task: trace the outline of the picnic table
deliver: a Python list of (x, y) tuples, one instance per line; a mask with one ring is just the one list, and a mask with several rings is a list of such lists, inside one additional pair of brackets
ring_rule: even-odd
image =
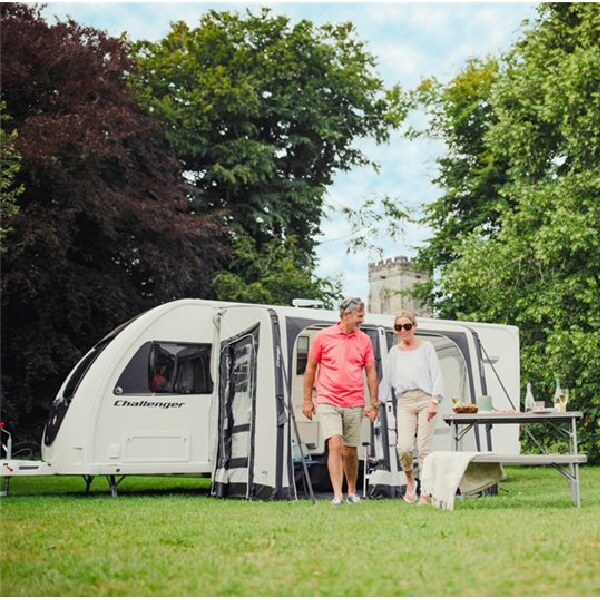
[[(581, 507), (579, 471), (579, 464), (587, 463), (587, 455), (578, 452), (577, 439), (577, 422), (583, 417), (583, 413), (577, 411), (557, 412), (493, 412), (461, 413), (444, 414), (442, 419), (452, 427), (452, 450), (458, 451), (461, 439), (470, 431), (474, 431), (477, 453), (471, 462), (490, 463), (500, 463), (506, 465), (551, 465), (570, 482), (571, 496), (577, 507)], [(514, 424), (528, 425), (533, 423), (544, 423), (551, 424), (554, 431), (564, 439), (566, 438), (568, 451), (561, 453), (548, 453), (543, 451), (535, 454), (505, 453), (495, 453), (492, 448), (491, 429), (493, 425)], [(478, 429), (479, 425), (485, 425), (487, 452), (482, 452)]]

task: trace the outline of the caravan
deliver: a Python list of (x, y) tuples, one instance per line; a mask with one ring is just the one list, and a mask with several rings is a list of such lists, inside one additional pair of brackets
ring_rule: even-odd
[[(303, 481), (310, 488), (327, 486), (326, 449), (318, 419), (309, 422), (302, 414), (302, 381), (311, 341), (317, 331), (338, 321), (338, 311), (301, 307), (267, 306), (187, 299), (161, 305), (118, 327), (92, 348), (67, 376), (52, 405), (42, 439), (42, 461), (15, 460), (8, 456), (1, 460), (1, 476), (64, 474), (83, 476), (89, 485), (95, 476), (106, 476), (115, 497), (119, 480), (128, 475), (174, 474), (211, 476), (214, 496), (265, 499), (297, 499), (297, 483)], [(491, 394), (496, 409), (508, 409), (519, 395), (519, 355), (518, 328), (510, 326), (422, 319), (417, 334), (432, 342), (441, 361), (446, 389), (439, 413), (450, 413), (453, 395), (475, 404), (480, 394)], [(364, 420), (362, 458), (370, 495), (396, 496), (404, 483), (395, 452), (395, 414), (392, 406), (382, 406), (375, 424)], [(372, 341), (379, 379), (385, 358), (394, 341), (393, 315), (366, 314), (362, 328)], [(518, 426), (494, 432), (494, 448), (504, 452), (519, 452)], [(434, 449), (450, 449), (450, 428), (438, 417)]]

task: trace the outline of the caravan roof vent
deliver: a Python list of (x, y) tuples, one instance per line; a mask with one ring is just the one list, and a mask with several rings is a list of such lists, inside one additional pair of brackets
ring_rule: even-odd
[(323, 301), (316, 299), (311, 299), (295, 298), (292, 302), (293, 307), (312, 308), (323, 308), (324, 306)]

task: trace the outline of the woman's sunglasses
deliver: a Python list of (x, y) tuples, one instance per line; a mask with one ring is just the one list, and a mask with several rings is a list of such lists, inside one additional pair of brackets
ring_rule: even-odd
[(403, 329), (406, 331), (411, 331), (412, 327), (413, 329), (413, 324), (411, 323), (407, 323), (403, 324), (395, 324), (394, 326), (394, 330), (399, 332)]

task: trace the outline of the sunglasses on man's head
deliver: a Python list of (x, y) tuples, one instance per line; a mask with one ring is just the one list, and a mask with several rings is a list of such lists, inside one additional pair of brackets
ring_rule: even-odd
[(395, 324), (394, 326), (394, 330), (396, 331), (400, 331), (403, 329), (406, 331), (411, 331), (412, 327), (413, 329), (413, 324), (411, 323), (406, 323), (404, 324)]
[(363, 304), (362, 300), (358, 297), (353, 297), (355, 298), (346, 298), (342, 303), (340, 307), (340, 309), (345, 311), (346, 310), (352, 306), (359, 306)]

